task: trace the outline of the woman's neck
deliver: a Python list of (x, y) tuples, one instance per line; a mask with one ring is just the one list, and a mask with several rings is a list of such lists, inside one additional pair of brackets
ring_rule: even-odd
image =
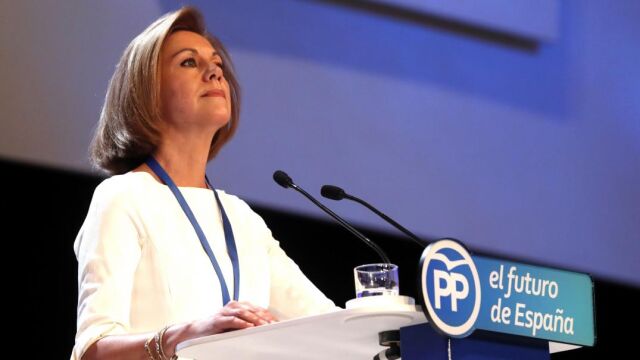
[(177, 137), (168, 138), (166, 136), (153, 154), (155, 158), (169, 175), (175, 184), (180, 187), (190, 187), (207, 188), (205, 177), (206, 168), (211, 140), (206, 139), (198, 141), (192, 137), (185, 138)]

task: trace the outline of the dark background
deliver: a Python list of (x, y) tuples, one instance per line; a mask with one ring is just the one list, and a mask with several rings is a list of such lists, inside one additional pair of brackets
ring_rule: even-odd
[[(6, 348), (17, 355), (36, 354), (52, 359), (68, 359), (73, 346), (76, 324), (77, 284), (77, 264), (72, 246), (76, 235), (85, 217), (94, 189), (102, 178), (9, 161), (0, 159), (0, 169), (4, 179), (3, 214), (6, 231), (4, 258), (5, 273), (9, 283), (8, 292), (9, 304), (6, 308), (11, 342)], [(357, 265), (377, 261), (376, 254), (331, 221), (322, 221), (257, 206), (252, 207), (263, 217), (289, 256), (294, 259), (313, 282), (341, 307), (354, 296), (352, 268)], [(595, 286), (597, 341), (596, 346), (553, 355), (551, 359), (598, 359), (611, 357), (616, 351), (633, 348), (630, 338), (625, 332), (630, 332), (637, 316), (633, 308), (640, 303), (640, 289), (593, 276)], [(391, 261), (400, 266), (401, 293), (415, 298), (414, 278), (421, 249), (413, 243), (390, 233), (365, 231), (387, 251)], [(338, 283), (331, 279), (345, 279)]]

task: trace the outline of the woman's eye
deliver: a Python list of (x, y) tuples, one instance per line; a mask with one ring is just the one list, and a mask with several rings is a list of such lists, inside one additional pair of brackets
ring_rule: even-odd
[(191, 58), (189, 58), (180, 63), (181, 66), (196, 67), (197, 65), (195, 59)]

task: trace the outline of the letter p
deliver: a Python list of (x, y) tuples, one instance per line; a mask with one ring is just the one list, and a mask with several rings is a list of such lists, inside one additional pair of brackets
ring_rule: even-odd
[[(434, 291), (435, 303), (435, 309), (441, 309), (441, 297), (451, 296), (451, 309), (453, 312), (457, 312), (457, 301), (466, 298), (468, 295), (468, 281), (462, 274), (454, 273), (450, 274), (445, 271), (435, 269), (434, 272), (434, 279), (435, 287)], [(457, 283), (462, 283), (462, 288), (459, 292), (457, 288)]]

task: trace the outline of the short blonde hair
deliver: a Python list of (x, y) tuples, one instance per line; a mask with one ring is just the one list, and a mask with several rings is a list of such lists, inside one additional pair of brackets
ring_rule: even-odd
[(109, 84), (99, 121), (90, 146), (90, 159), (95, 166), (111, 174), (120, 174), (128, 172), (143, 163), (156, 148), (160, 140), (160, 133), (157, 122), (160, 118), (160, 52), (165, 39), (173, 32), (183, 30), (194, 32), (205, 37), (221, 56), (223, 63), (222, 69), (230, 88), (232, 113), (228, 124), (216, 132), (211, 144), (208, 159), (214, 158), (220, 150), (233, 136), (239, 124), (240, 90), (229, 54), (219, 40), (207, 32), (202, 14), (193, 7), (184, 7), (176, 11), (163, 15), (132, 40), (125, 50), (118, 63)]

